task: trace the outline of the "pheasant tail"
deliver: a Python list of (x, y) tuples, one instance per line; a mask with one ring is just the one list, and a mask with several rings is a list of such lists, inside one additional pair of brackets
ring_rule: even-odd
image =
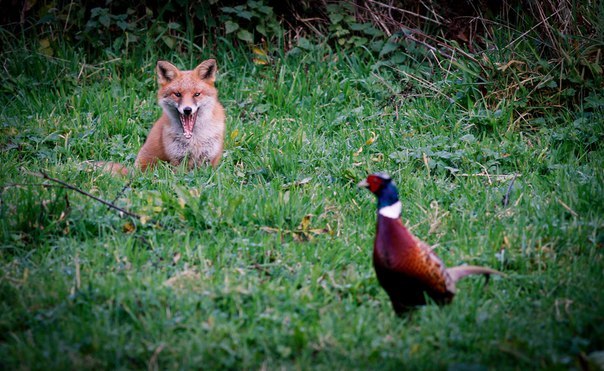
[(503, 276), (505, 276), (505, 274), (496, 270), (484, 267), (476, 266), (458, 266), (456, 267), (447, 268), (446, 270), (453, 282), (457, 282), (462, 278), (469, 275), (479, 274), (483, 274), (489, 276), (493, 274)]

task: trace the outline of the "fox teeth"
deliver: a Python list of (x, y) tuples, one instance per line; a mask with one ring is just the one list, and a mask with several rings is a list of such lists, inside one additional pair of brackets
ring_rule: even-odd
[(195, 113), (187, 116), (182, 114), (180, 115), (180, 119), (183, 130), (183, 135), (188, 139), (192, 137), (194, 128), (196, 121), (197, 112)]

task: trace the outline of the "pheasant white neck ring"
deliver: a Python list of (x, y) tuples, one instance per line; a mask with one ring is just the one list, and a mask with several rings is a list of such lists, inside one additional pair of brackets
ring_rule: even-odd
[(379, 209), (378, 212), (381, 215), (385, 217), (393, 219), (397, 219), (400, 218), (402, 210), (402, 205), (400, 201), (396, 201), (396, 202), (388, 206), (384, 206)]

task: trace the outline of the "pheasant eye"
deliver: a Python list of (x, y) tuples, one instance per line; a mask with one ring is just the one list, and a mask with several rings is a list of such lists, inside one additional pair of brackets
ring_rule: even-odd
[(194, 97), (196, 97), (200, 96), (200, 93), (196, 93), (195, 92)]
[(181, 97), (181, 93), (180, 92), (176, 92), (173, 94), (177, 97)]

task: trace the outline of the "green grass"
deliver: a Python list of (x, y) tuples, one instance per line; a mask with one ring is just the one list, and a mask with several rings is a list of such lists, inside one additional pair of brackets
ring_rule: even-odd
[[(482, 99), (470, 104), (452, 104), (446, 94), (455, 95), (455, 87), (435, 74), (431, 81), (444, 84), (442, 96), (402, 78), (389, 68), (371, 69), (376, 61), (366, 55), (324, 50), (274, 59), (271, 65), (255, 66), (246, 50), (217, 49), (220, 98), (228, 113), (225, 157), (217, 169), (204, 168), (189, 172), (164, 166), (136, 176), (122, 193), (126, 180), (82, 168), (85, 159), (132, 163), (160, 109), (155, 102), (154, 60), (169, 59), (182, 68), (191, 68), (211, 54), (192, 57), (147, 55), (84, 65), (85, 56), (65, 45), (52, 59), (39, 54), (25, 41), (15, 41), (1, 53), (5, 61), (0, 116), (0, 183), (2, 187), (0, 213), (0, 366), (7, 369), (124, 368), (176, 368), (461, 369), (576, 369), (594, 352), (604, 350), (604, 261), (604, 161), (602, 107), (560, 107), (530, 125), (511, 125), (519, 108), (505, 101), (496, 109)], [(486, 289), (480, 279), (463, 280), (453, 304), (445, 307), (428, 306), (398, 319), (375, 278), (370, 260), (375, 220), (375, 197), (354, 185), (372, 171), (388, 171), (398, 185), (404, 207), (403, 218), (416, 234), (434, 245), (447, 265), (482, 264), (504, 271), (508, 278), (492, 280)], [(123, 217), (97, 202), (31, 175), (41, 170), (153, 221), (147, 223)], [(512, 174), (518, 174), (507, 208), (501, 205)], [(410, 86), (419, 94), (403, 99), (391, 95)]]

